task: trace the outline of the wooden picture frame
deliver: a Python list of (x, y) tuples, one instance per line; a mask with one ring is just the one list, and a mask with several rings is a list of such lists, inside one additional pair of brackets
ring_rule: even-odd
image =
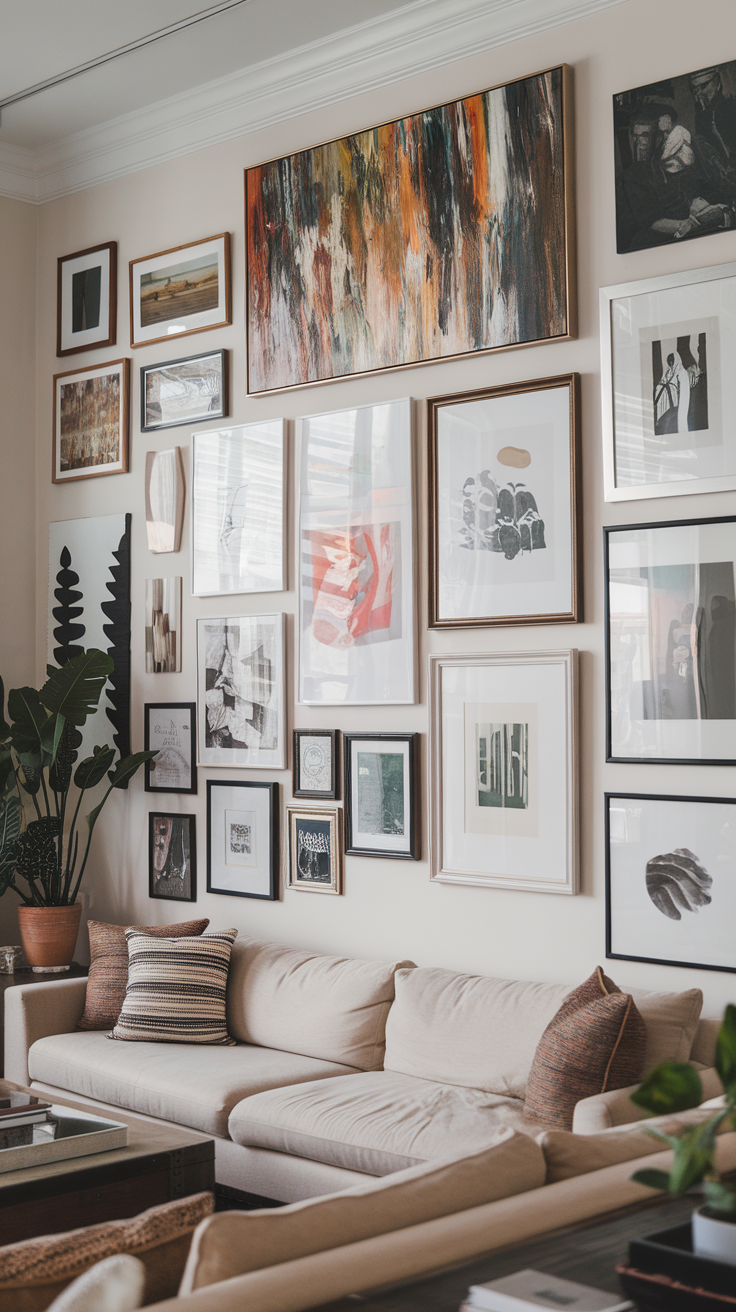
[[(306, 809), (296, 806), (286, 806), (287, 851), (286, 856), (286, 888), (313, 893), (340, 895), (343, 891), (343, 867), (342, 812), (340, 808), (320, 808)], [(324, 863), (322, 857), (328, 858)]]
[[(144, 747), (146, 751), (155, 750), (162, 759), (152, 758), (144, 763), (144, 788), (146, 792), (197, 794), (196, 732), (196, 703), (162, 702), (144, 703)], [(157, 771), (163, 782), (159, 783), (156, 778)]]
[(171, 901), (197, 902), (196, 874), (197, 861), (196, 844), (196, 815), (154, 811), (149, 814), (149, 898)]
[[(311, 729), (293, 729), (293, 759), (292, 766), (293, 782), (292, 793), (293, 797), (332, 800), (339, 798), (339, 770), (338, 759), (340, 734), (338, 730)], [(330, 740), (330, 761), (326, 763), (323, 756), (323, 748), (318, 740)], [(314, 787), (315, 782), (325, 786)]]
[[(179, 426), (221, 419), (229, 415), (229, 351), (223, 348), (161, 363), (142, 366), (140, 370), (140, 384), (141, 432), (152, 432)], [(166, 398), (162, 397), (165, 385), (171, 394)]]
[(262, 782), (247, 780), (223, 781), (207, 780), (207, 892), (272, 901), (278, 899), (279, 839), (279, 785), (275, 782)]
[[(127, 473), (129, 469), (129, 424), (130, 360), (128, 357), (54, 376), (53, 434), (52, 455), (52, 483), (63, 483), (120, 473)], [(91, 406), (97, 423), (96, 430), (91, 433), (91, 425), (84, 421), (84, 410)], [(100, 459), (111, 454), (113, 459)], [(94, 386), (90, 396), (89, 383)]]
[(113, 241), (94, 246), (57, 259), (57, 357), (63, 357), (82, 352), (115, 345), (117, 338), (117, 242)]
[(188, 243), (130, 261), (129, 276), (131, 347), (135, 348), (229, 325), (232, 321), (231, 296), (230, 234), (226, 232), (206, 239)]
[[(384, 733), (344, 733), (343, 738), (345, 785), (345, 855), (373, 856), (417, 861), (420, 856), (418, 824), (418, 775), (419, 733), (388, 732)], [(361, 790), (372, 782), (376, 795), (372, 800), (361, 795)], [(391, 752), (391, 745), (402, 750)], [(387, 758), (378, 764), (377, 757)], [(375, 776), (370, 781), (369, 770)]]

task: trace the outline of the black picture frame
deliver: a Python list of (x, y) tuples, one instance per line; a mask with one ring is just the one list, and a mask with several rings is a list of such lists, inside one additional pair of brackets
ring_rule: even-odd
[(190, 714), (189, 736), (189, 749), (190, 753), (189, 772), (190, 781), (189, 786), (157, 786), (151, 777), (155, 774), (155, 759), (147, 761), (144, 768), (144, 791), (154, 793), (174, 793), (194, 795), (198, 792), (196, 747), (196, 702), (159, 702), (144, 704), (144, 750), (151, 750), (151, 736), (150, 711), (176, 711)]
[[(157, 811), (149, 812), (149, 899), (195, 903), (197, 899), (196, 873), (197, 869), (196, 834), (196, 815)], [(176, 845), (177, 841), (175, 826), (177, 821), (188, 827), (189, 886), (189, 893), (156, 891), (157, 885), (157, 878), (154, 866), (154, 856), (156, 840), (156, 824), (160, 820), (172, 822), (172, 836), (170, 842)], [(178, 876), (174, 872), (173, 857), (168, 853), (166, 865), (172, 864), (171, 880), (176, 880)], [(179, 886), (173, 883), (174, 889)]]
[[(228, 349), (218, 349), (140, 367), (140, 432), (151, 432), (228, 417), (230, 406), (229, 353)], [(147, 422), (148, 417), (147, 400), (147, 377), (159, 371), (172, 370), (176, 367), (216, 357), (220, 360), (220, 405), (218, 409), (199, 412), (177, 420), (151, 423)]]
[[(278, 900), (279, 894), (279, 784), (275, 782), (244, 780), (207, 780), (207, 893), (253, 898), (261, 900)], [(216, 881), (224, 862), (215, 860), (220, 854), (220, 844), (213, 827), (226, 800), (223, 796), (215, 802), (217, 791), (228, 789), (258, 790), (258, 796), (262, 798), (265, 789), (265, 803), (261, 804), (261, 816), (266, 825), (268, 836), (268, 853), (264, 868), (257, 876), (263, 886), (263, 891), (258, 891), (219, 886)], [(247, 794), (242, 794), (243, 801), (247, 798)], [(242, 868), (247, 868), (243, 862)]]
[[(304, 729), (293, 729), (292, 795), (296, 798), (335, 800), (339, 798), (339, 786), (340, 776), (338, 762), (340, 732), (338, 730)], [(329, 790), (317, 790), (304, 787), (301, 769), (301, 760), (300, 741), (301, 737), (320, 737), (329, 739), (331, 743), (331, 774)]]
[[(345, 791), (344, 798), (345, 820), (345, 855), (373, 856), (393, 859), (420, 860), (419, 810), (417, 786), (418, 782), (419, 732), (403, 733), (399, 732), (371, 733), (343, 733), (343, 752)], [(352, 744), (362, 741), (396, 743), (406, 743), (408, 747), (408, 787), (405, 793), (405, 815), (408, 819), (409, 830), (408, 843), (405, 850), (400, 850), (364, 845), (357, 842), (353, 811), (353, 791)]]

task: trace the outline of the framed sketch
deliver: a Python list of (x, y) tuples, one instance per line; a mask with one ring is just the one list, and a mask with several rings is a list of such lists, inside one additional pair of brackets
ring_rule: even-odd
[(197, 897), (196, 886), (196, 815), (187, 815), (155, 812), (149, 814), (149, 897), (178, 901), (195, 902)]
[(146, 673), (167, 673), (180, 672), (182, 667), (181, 648), (181, 615), (182, 577), (146, 579), (145, 604), (145, 659)]
[(338, 730), (327, 730), (293, 729), (293, 796), (332, 799), (339, 797), (339, 778), (337, 765), (338, 749)]
[(145, 791), (156, 792), (197, 794), (196, 743), (196, 703), (146, 703), (144, 707), (144, 749), (156, 751), (157, 755), (145, 763)]
[(430, 460), (429, 571), (429, 622), (434, 628), (574, 622), (582, 618), (582, 592), (579, 579), (577, 489), (578, 467), (578, 376), (574, 374), (430, 399), (427, 403)]
[(207, 892), (275, 901), (278, 897), (279, 823), (279, 784), (274, 782), (232, 781), (223, 782), (209, 780), (207, 784)]
[(180, 548), (184, 515), (185, 492), (183, 463), (181, 448), (177, 446), (160, 452), (150, 451), (146, 453), (145, 486), (146, 525), (148, 548), (154, 554), (178, 552)]
[(299, 701), (310, 705), (413, 703), (415, 679), (413, 517), (413, 470), (411, 401), (406, 399), (310, 416), (298, 421), (300, 456), (299, 523)]
[(572, 197), (571, 72), (561, 66), (245, 170), (248, 392), (259, 393), (536, 342), (574, 336)]
[(202, 618), (197, 621), (198, 662), (199, 764), (209, 766), (284, 769), (286, 764), (285, 753), (286, 716), (284, 662), (284, 614), (261, 614), (234, 617)]
[(142, 366), (140, 374), (141, 431), (145, 432), (222, 418), (228, 414), (229, 407), (228, 368), (228, 351), (218, 350), (156, 365)]
[(419, 733), (349, 733), (344, 735), (346, 854), (377, 856), (418, 860), (420, 854), (417, 827), (417, 778)]
[(224, 233), (204, 240), (187, 244), (131, 261), (129, 266), (131, 346), (136, 347), (228, 325), (231, 321), (230, 254), (230, 233)]
[(129, 372), (130, 360), (126, 358), (64, 374), (54, 375), (54, 404), (52, 482), (58, 483), (129, 471)]
[(284, 540), (285, 422), (276, 418), (238, 427), (194, 433), (191, 445), (191, 517), (192, 592), (197, 596), (285, 590), (286, 585)]
[(736, 350), (736, 262), (602, 289), (600, 293), (601, 324), (604, 490), (607, 501), (621, 501), (736, 489), (736, 435), (728, 419), (736, 405), (736, 376), (731, 364)]
[(508, 654), (430, 655), (430, 878), (440, 882), (481, 885), (570, 895), (578, 892), (577, 670), (576, 650)]
[(651, 761), (675, 764), (736, 764), (736, 516), (719, 518), (609, 527), (603, 530), (606, 575), (607, 693), (607, 761)]
[(76, 353), (116, 344), (117, 312), (117, 242), (109, 242), (57, 259), (57, 356), (62, 357)]
[(736, 916), (736, 852), (732, 837), (736, 829), (736, 799), (719, 797), (672, 796), (608, 793), (606, 799), (606, 957), (674, 966), (736, 972), (736, 940), (732, 931)]
[(335, 894), (342, 894), (342, 855), (341, 812), (339, 808), (302, 809), (297, 807), (286, 806), (286, 819), (288, 838), (287, 876), (286, 888), (311, 892)]

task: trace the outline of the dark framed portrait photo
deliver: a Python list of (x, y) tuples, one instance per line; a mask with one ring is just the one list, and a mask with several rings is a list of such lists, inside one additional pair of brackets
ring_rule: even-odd
[(196, 703), (146, 703), (144, 707), (144, 740), (145, 750), (157, 751), (157, 755), (145, 763), (145, 791), (152, 792), (197, 794), (196, 739)]
[(234, 781), (211, 781), (207, 781), (207, 892), (275, 901), (278, 897), (279, 811), (279, 784), (274, 782)]
[(286, 806), (287, 842), (287, 888), (319, 893), (342, 894), (342, 811), (338, 808), (303, 809), (295, 806)]
[(196, 816), (173, 813), (151, 812), (149, 816), (149, 894), (151, 898), (191, 902), (196, 901)]
[(346, 854), (378, 856), (418, 860), (420, 854), (417, 827), (418, 810), (416, 792), (419, 733), (350, 734), (344, 736)]
[(142, 367), (140, 373), (141, 431), (146, 432), (225, 417), (229, 410), (229, 388), (228, 351), (224, 349)]
[(338, 751), (339, 730), (295, 729), (293, 733), (293, 796), (320, 799), (336, 799), (339, 795)]
[(113, 241), (58, 258), (57, 265), (57, 356), (61, 357), (85, 351), (116, 344), (117, 306), (117, 243)]

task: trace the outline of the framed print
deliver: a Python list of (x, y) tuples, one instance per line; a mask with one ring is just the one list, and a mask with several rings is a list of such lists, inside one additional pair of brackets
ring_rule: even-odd
[(736, 405), (736, 377), (731, 363), (736, 349), (736, 262), (602, 289), (600, 295), (601, 324), (604, 490), (608, 502), (736, 489), (736, 433), (728, 419)]
[(192, 434), (191, 451), (191, 530), (192, 592), (197, 596), (284, 590), (286, 585), (284, 539), (285, 421), (278, 419)]
[(146, 525), (148, 549), (155, 554), (178, 552), (180, 548), (183, 524), (185, 495), (183, 463), (181, 449), (177, 446), (160, 452), (150, 451), (146, 453), (145, 484)]
[(109, 242), (57, 259), (57, 356), (61, 357), (89, 350), (116, 344), (117, 315), (117, 242)]
[(299, 520), (299, 702), (312, 705), (414, 703), (415, 662), (414, 629), (413, 484), (411, 401), (405, 399), (306, 417), (298, 422), (300, 454)]
[(570, 895), (578, 892), (577, 670), (577, 650), (509, 654), (430, 656), (430, 878), (439, 882), (472, 884)]
[(429, 622), (434, 628), (574, 622), (582, 618), (579, 579), (577, 492), (578, 462), (578, 375), (570, 375), (434, 398), (427, 401), (430, 463), (429, 568)]
[(196, 902), (196, 816), (155, 812), (149, 814), (149, 897), (178, 901)]
[(378, 856), (418, 860), (420, 855), (417, 828), (417, 807), (416, 784), (419, 733), (346, 733), (344, 737), (346, 854)]
[(146, 579), (145, 604), (145, 639), (146, 673), (167, 673), (180, 672), (182, 667), (181, 650), (181, 612), (182, 582), (181, 577)]
[(304, 809), (287, 806), (286, 815), (288, 842), (287, 888), (319, 893), (342, 894), (342, 857), (341, 812), (339, 808)]
[(143, 366), (140, 371), (141, 429), (145, 432), (222, 418), (228, 414), (229, 406), (228, 371), (228, 352), (224, 349), (155, 365)]
[(606, 957), (674, 966), (736, 972), (736, 941), (732, 930), (736, 917), (736, 854), (732, 836), (736, 829), (736, 799), (688, 796), (667, 796), (607, 793), (606, 801)]
[(259, 393), (536, 342), (569, 338), (575, 334), (573, 280), (571, 70), (560, 66), (245, 170), (247, 391)]
[(275, 901), (278, 897), (279, 823), (279, 784), (274, 782), (232, 781), (223, 782), (209, 780), (207, 784), (207, 892)]
[(157, 755), (145, 763), (145, 792), (158, 792), (197, 794), (196, 743), (196, 703), (146, 703), (144, 707), (144, 749), (156, 751)]
[(129, 266), (131, 347), (171, 340), (175, 337), (228, 325), (231, 321), (230, 256), (230, 237), (228, 232), (205, 240), (186, 244), (131, 261)]
[(604, 528), (606, 578), (607, 694), (607, 761), (650, 761), (675, 764), (736, 764), (736, 516), (720, 518)]
[(285, 769), (285, 737), (284, 614), (266, 614), (217, 618), (202, 618), (197, 621), (198, 662), (199, 760), (200, 765)]
[(339, 778), (337, 765), (338, 747), (338, 730), (326, 730), (294, 729), (293, 734), (293, 796), (333, 799), (339, 796)]
[(108, 363), (54, 376), (54, 401), (52, 483), (59, 483), (129, 471), (129, 359), (121, 359)]

